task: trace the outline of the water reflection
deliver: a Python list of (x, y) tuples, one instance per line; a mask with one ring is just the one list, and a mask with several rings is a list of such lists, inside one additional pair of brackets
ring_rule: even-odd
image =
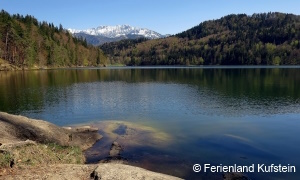
[[(100, 103), (100, 100), (104, 100), (102, 104), (110, 108), (114, 108), (121, 103), (128, 102), (125, 106), (132, 105), (126, 99), (133, 98), (132, 103), (139, 98), (141, 104), (151, 103), (151, 99), (156, 99), (152, 96), (158, 96), (162, 93), (169, 97), (167, 106), (175, 105), (176, 97), (193, 98), (186, 106), (196, 106), (198, 113), (198, 107), (208, 113), (223, 114), (229, 113), (230, 115), (243, 113), (260, 114), (263, 112), (271, 114), (276, 113), (284, 113), (295, 112), (299, 109), (300, 89), (300, 70), (297, 68), (287, 68), (282, 69), (278, 68), (240, 68), (227, 69), (213, 68), (209, 69), (197, 68), (148, 69), (124, 69), (85, 69), (63, 70), (35, 71), (0, 72), (0, 110), (15, 113), (21, 113), (25, 111), (41, 111), (65, 101), (69, 102), (78, 108), (83, 102), (88, 100), (90, 104), (95, 104)], [(192, 90), (193, 97), (184, 93), (190, 93)]]
[[(22, 114), (33, 118), (44, 119), (59, 125), (84, 123), (93, 121), (118, 120), (134, 122), (153, 127), (172, 136), (175, 141), (167, 147), (160, 148), (140, 147), (126, 152), (129, 159), (147, 168), (195, 180), (199, 177), (209, 177), (213, 175), (195, 174), (191, 171), (192, 164), (206, 162), (217, 165), (221, 163), (228, 164), (237, 163), (243, 165), (255, 163), (273, 163), (292, 164), (300, 167), (300, 140), (298, 136), (300, 126), (299, 122), (300, 106), (300, 68), (236, 68), (152, 68), (132, 69), (128, 68), (110, 69), (72, 69), (33, 71), (0, 72), (0, 110), (15, 114)], [(249, 174), (253, 178), (266, 179), (279, 176), (278, 174), (274, 176), (255, 174)], [(279, 174), (283, 178), (288, 178), (292, 179), (298, 176), (291, 174)], [(117, 131), (122, 134), (122, 129)]]

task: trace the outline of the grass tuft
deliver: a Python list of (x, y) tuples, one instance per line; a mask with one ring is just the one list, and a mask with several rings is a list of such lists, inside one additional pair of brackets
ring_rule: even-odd
[(50, 143), (52, 144), (47, 144), (27, 145), (10, 149), (8, 149), (9, 153), (5, 151), (2, 153), (0, 153), (0, 168), (10, 167), (10, 162), (14, 162), (14, 165), (19, 167), (34, 166), (46, 164), (83, 164), (85, 161), (84, 155), (82, 151), (79, 147), (69, 146), (61, 146), (56, 144)]
[(13, 162), (13, 158), (11, 154), (9, 152), (0, 150), (0, 168), (5, 168), (10, 167), (12, 162)]

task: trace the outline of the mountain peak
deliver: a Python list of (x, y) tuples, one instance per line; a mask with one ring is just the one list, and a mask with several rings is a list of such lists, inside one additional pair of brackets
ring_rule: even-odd
[(163, 37), (162, 35), (154, 31), (144, 28), (135, 27), (128, 25), (124, 25), (108, 26), (102, 25), (95, 28), (92, 28), (84, 30), (68, 29), (72, 34), (85, 34), (95, 36), (103, 36), (107, 38), (118, 38), (122, 36), (126, 37), (131, 36), (138, 36), (147, 38), (151, 39), (155, 39)]
[(69, 29), (67, 30), (71, 33), (76, 37), (82, 37), (86, 39), (89, 44), (96, 45), (100, 45), (107, 42), (112, 42), (119, 41), (123, 39), (135, 39), (139, 38), (156, 39), (166, 37), (165, 35), (162, 35), (154, 31), (144, 28), (135, 27), (128, 25), (118, 25), (112, 26), (102, 25), (95, 28), (85, 29), (86, 30)]

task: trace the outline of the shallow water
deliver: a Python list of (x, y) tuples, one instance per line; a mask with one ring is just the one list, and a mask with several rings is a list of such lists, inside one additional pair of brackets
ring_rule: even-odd
[[(58, 125), (84, 124), (108, 120), (120, 120), (154, 128), (171, 136), (173, 140), (168, 146), (157, 147), (143, 146), (131, 147), (122, 153), (131, 163), (149, 169), (191, 179), (206, 178), (222, 178), (222, 174), (210, 173), (193, 173), (192, 168), (193, 164), (197, 163), (201, 164), (208, 163), (216, 165), (230, 165), (234, 164), (245, 165), (261, 163), (270, 164), (295, 165), (300, 171), (300, 141), (299, 137), (300, 121), (300, 66), (279, 68), (275, 67), (209, 67), (195, 68), (171, 67), (124, 68), (82, 69), (72, 69), (7, 72), (0, 72), (0, 111), (23, 115), (33, 118), (43, 119)], [(277, 177), (281, 179), (296, 179), (300, 176), (299, 171), (295, 173), (247, 173), (249, 177), (255, 179), (273, 179)], [(124, 134), (125, 127), (121, 127), (114, 132), (120, 135)], [(110, 147), (108, 141), (104, 148)]]

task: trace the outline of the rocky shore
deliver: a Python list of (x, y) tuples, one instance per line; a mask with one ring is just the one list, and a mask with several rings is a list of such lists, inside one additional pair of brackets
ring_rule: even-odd
[(2, 146), (10, 146), (10, 144), (17, 144), (24, 141), (29, 140), (44, 144), (47, 143), (55, 143), (61, 146), (77, 146), (84, 150), (92, 146), (95, 142), (99, 140), (102, 136), (97, 132), (99, 130), (87, 126), (75, 128), (65, 128), (59, 127), (46, 121), (30, 119), (23, 116), (10, 115), (6, 113), (0, 112), (0, 126), (1, 128), (0, 135)]
[[(28, 117), (12, 115), (4, 112), (0, 112), (0, 179), (53, 179), (57, 180), (64, 179), (137, 179), (180, 179), (175, 177), (149, 171), (144, 169), (123, 164), (123, 161), (107, 161), (103, 163), (87, 165), (85, 163), (84, 156), (82, 152), (90, 147), (96, 142), (101, 140), (102, 136), (98, 133), (98, 129), (88, 126), (63, 128), (42, 120), (29, 119)], [(119, 159), (118, 157), (122, 148), (117, 142), (113, 142), (109, 155), (110, 159)]]

